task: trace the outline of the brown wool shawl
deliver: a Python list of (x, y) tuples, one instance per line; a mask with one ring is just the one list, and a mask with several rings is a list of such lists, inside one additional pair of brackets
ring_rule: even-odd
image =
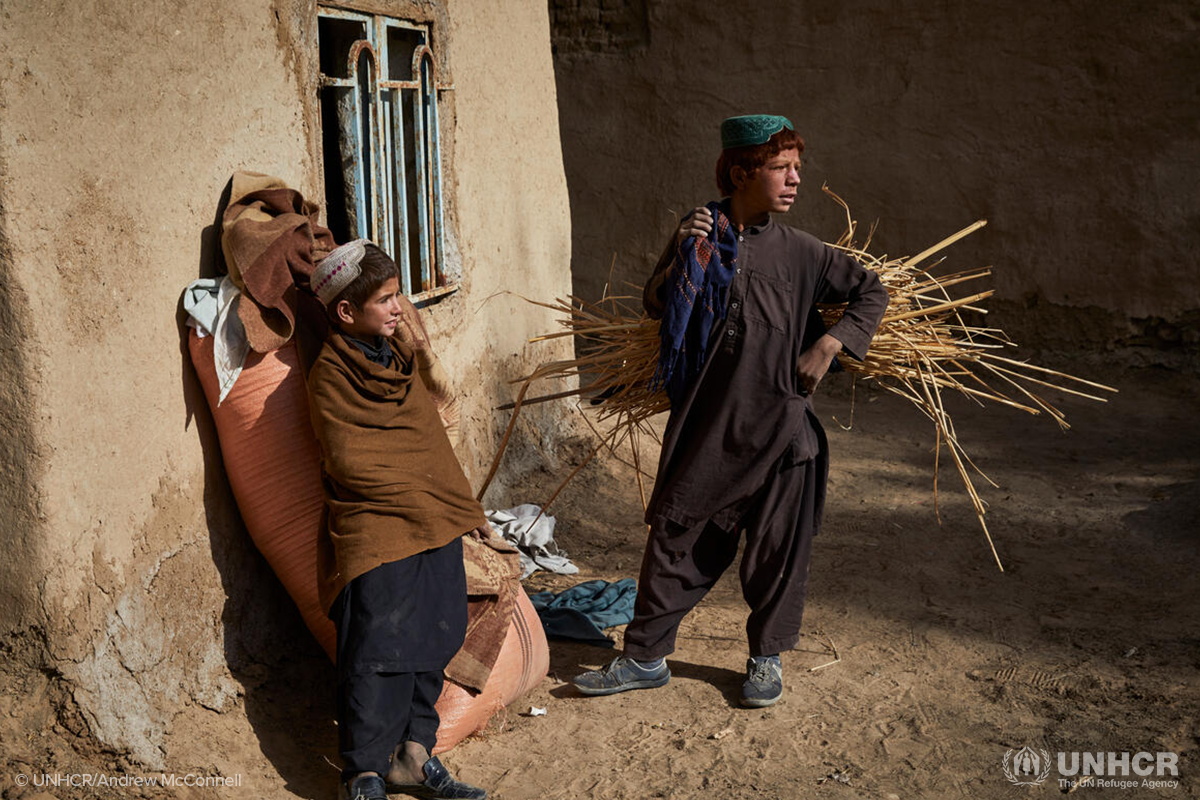
[(276, 178), (253, 172), (236, 172), (231, 179), (229, 204), (223, 215), (221, 245), (230, 278), (244, 292), (237, 313), (244, 325), (251, 349), (261, 353), (279, 348), (291, 339), (295, 326), (295, 317), (305, 300), (296, 290), (296, 284), (306, 285), (318, 261), (336, 246), (331, 232), (318, 223), (319, 207)]
[(376, 567), (443, 545), (487, 522), (457, 460), (433, 401), (420, 377), (413, 349), (395, 336), (388, 341), (396, 357), (391, 368), (374, 364), (339, 334), (330, 334), (308, 377), (310, 417), (321, 446), (328, 522), (318, 548), (318, 575), (321, 603), (326, 612), (346, 583)]

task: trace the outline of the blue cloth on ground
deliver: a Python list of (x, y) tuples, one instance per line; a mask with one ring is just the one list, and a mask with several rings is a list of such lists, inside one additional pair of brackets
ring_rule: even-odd
[(611, 583), (601, 580), (587, 581), (556, 594), (546, 591), (531, 595), (529, 599), (538, 614), (548, 638), (581, 641), (604, 647), (613, 647), (614, 641), (603, 634), (603, 629), (632, 622), (636, 595), (636, 581), (630, 577)]

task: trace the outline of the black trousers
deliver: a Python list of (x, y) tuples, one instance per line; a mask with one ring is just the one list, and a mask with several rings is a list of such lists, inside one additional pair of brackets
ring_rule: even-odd
[(380, 566), (352, 580), (341, 592), (329, 613), (337, 628), (337, 707), (340, 748), (345, 778), (363, 772), (387, 773), (395, 746), (406, 741), (416, 741), (431, 751), (436, 742), (439, 719), (435, 706), (444, 684), (443, 670), (462, 644), (467, 624), (467, 597), (461, 538), (456, 538), (447, 545)]
[(431, 751), (435, 745), (439, 720), (435, 705), (443, 687), (443, 672), (439, 670), (419, 673), (367, 673), (339, 682), (337, 697), (339, 729), (339, 748), (343, 761), (343, 778), (349, 778), (364, 771), (386, 775), (390, 766), (391, 755), (400, 742), (417, 741)]
[(669, 523), (654, 526), (649, 533), (639, 580), (634, 618), (625, 631), (624, 654), (639, 660), (653, 660), (673, 653), (681, 619), (702, 599), (733, 562), (741, 539), (738, 529), (745, 531), (746, 544), (739, 570), (743, 596), (751, 610), (745, 627), (751, 656), (774, 655), (797, 645), (806, 592), (812, 541), (818, 530), (824, 506), (828, 461), (824, 452), (817, 458), (795, 463), (786, 456), (780, 459), (732, 533), (707, 520), (689, 528)]

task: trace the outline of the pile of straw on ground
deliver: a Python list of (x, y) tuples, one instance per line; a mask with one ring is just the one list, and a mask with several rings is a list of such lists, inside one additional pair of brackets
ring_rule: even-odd
[[(890, 297), (888, 308), (863, 362), (843, 354), (839, 358), (846, 371), (874, 382), (914, 404), (933, 423), (936, 437), (934, 487), (936, 504), (938, 471), (944, 446), (964, 484), (997, 565), (1004, 570), (985, 522), (986, 506), (973, 484), (972, 472), (995, 485), (966, 455), (943, 403), (942, 392), (950, 389), (981, 403), (990, 401), (1034, 415), (1045, 413), (1064, 429), (1068, 427), (1064, 414), (1040, 393), (1047, 389), (1102, 402), (1104, 398), (1083, 389), (1111, 392), (1115, 389), (1005, 356), (1013, 345), (1000, 329), (967, 325), (960, 313), (965, 310), (987, 313), (978, 304), (993, 293), (989, 290), (954, 298), (948, 290), (992, 274), (986, 267), (936, 277), (920, 266), (941, 251), (987, 224), (980, 220), (913, 257), (893, 259), (869, 254), (870, 235), (862, 245), (855, 244), (856, 225), (845, 203), (828, 189), (824, 190), (846, 210), (847, 230), (833, 247), (855, 256), (864, 266), (877, 272)], [(597, 304), (574, 297), (551, 304), (529, 301), (557, 312), (564, 330), (534, 338), (533, 342), (573, 335), (579, 340), (579, 358), (545, 363), (522, 380), (513, 416), (480, 496), (491, 481), (529, 386), (541, 380), (579, 377), (581, 388), (536, 399), (543, 400), (579, 394), (604, 398), (598, 414), (597, 447), (613, 452), (628, 439), (644, 504), (645, 492), (637, 438), (656, 435), (646, 420), (670, 407), (665, 393), (648, 388), (659, 357), (659, 323), (643, 314), (639, 297), (607, 296)], [(827, 326), (840, 319), (844, 305), (820, 308)], [(582, 464), (564, 480), (563, 486), (582, 468)]]

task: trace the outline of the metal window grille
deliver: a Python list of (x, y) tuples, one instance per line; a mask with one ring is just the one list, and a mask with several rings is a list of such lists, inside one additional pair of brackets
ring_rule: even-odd
[(449, 88), (438, 84), (428, 25), (334, 8), (320, 8), (318, 16), (321, 115), (327, 219), (337, 241), (368, 237), (393, 256), (400, 268), (401, 290), (415, 301), (427, 300), (457, 289), (444, 270), (442, 182), (438, 118), (438, 89)]

